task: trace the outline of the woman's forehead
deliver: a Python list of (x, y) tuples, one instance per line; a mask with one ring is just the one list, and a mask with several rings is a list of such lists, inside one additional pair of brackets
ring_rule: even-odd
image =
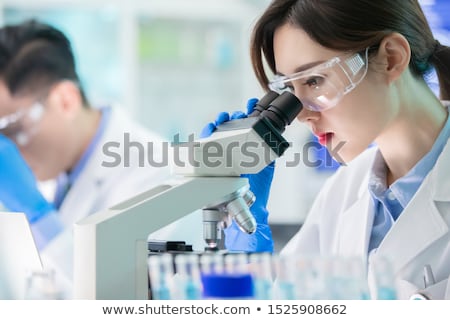
[(274, 35), (273, 44), (275, 62), (276, 68), (278, 73), (285, 74), (293, 73), (307, 69), (328, 60), (333, 57), (339, 55), (337, 51), (325, 48), (310, 38), (308, 34), (303, 30), (289, 24), (285, 24), (277, 29)]

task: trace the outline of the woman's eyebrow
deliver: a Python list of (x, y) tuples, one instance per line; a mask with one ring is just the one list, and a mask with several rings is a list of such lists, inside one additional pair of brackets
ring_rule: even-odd
[[(295, 73), (301, 72), (313, 67), (314, 67), (326, 61), (325, 60), (321, 61), (317, 61), (305, 64), (298, 67), (293, 70), (292, 74)], [(277, 71), (277, 75), (284, 76), (286, 75)]]

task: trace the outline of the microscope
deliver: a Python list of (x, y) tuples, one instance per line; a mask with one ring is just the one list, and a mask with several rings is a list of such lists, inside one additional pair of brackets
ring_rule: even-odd
[(75, 224), (74, 231), (74, 299), (148, 299), (148, 245), (147, 238), (149, 234), (197, 210), (202, 209), (203, 221), (203, 235), (207, 250), (217, 250), (222, 234), (222, 229), (229, 225), (233, 219), (242, 231), (250, 234), (256, 231), (256, 222), (249, 209), (255, 199), (249, 188), (248, 180), (240, 175), (257, 173), (283, 154), (290, 144), (281, 136), (286, 126), (290, 124), (302, 109), (302, 103), (292, 94), (286, 91), (280, 95), (270, 90), (256, 105), (253, 112), (246, 118), (229, 121), (218, 126), (211, 136), (174, 146), (174, 152), (178, 157), (174, 167), (175, 178), (131, 198), (106, 210), (91, 215)]

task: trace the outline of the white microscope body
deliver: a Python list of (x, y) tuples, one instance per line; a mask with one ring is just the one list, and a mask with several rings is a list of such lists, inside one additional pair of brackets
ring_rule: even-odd
[[(239, 176), (243, 174), (257, 173), (281, 155), (290, 146), (280, 134), (302, 109), (301, 103), (291, 93), (279, 95), (272, 93), (261, 99), (255, 115), (251, 114), (249, 118), (228, 122), (220, 126), (210, 137), (197, 140), (191, 148), (184, 145), (175, 146), (183, 165), (176, 164), (175, 169), (176, 178), (133, 197), (113, 207), (90, 216), (76, 223), (74, 230), (74, 299), (148, 299), (149, 295), (147, 262), (148, 256), (148, 248), (147, 239), (149, 234), (199, 209), (203, 209), (204, 239), (209, 247), (214, 248), (220, 238), (221, 230), (231, 215), (244, 232), (253, 233), (256, 229), (256, 223), (248, 208), (253, 202), (253, 196), (249, 190), (248, 180)], [(288, 110), (278, 110), (288, 106)], [(268, 112), (267, 117), (261, 117)], [(279, 118), (271, 119), (274, 115)]]

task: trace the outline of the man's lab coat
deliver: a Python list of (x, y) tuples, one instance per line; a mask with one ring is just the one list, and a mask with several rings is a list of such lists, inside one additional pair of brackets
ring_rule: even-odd
[[(55, 269), (59, 281), (65, 289), (67, 298), (71, 298), (73, 274), (73, 227), (74, 223), (92, 214), (108, 208), (120, 202), (154, 187), (171, 178), (169, 166), (153, 167), (148, 162), (150, 155), (155, 163), (160, 163), (163, 158), (163, 150), (162, 143), (170, 143), (170, 141), (165, 142), (158, 136), (150, 132), (127, 117), (121, 109), (112, 109), (111, 117), (104, 133), (95, 150), (83, 171), (68, 192), (60, 208), (59, 213), (65, 226), (65, 231), (53, 240), (41, 253), (41, 257), (45, 266)], [(174, 240), (185, 241), (198, 250), (204, 247), (202, 219), (199, 212), (195, 212), (150, 235), (150, 238), (165, 240)], [(128, 148), (124, 148), (124, 134), (129, 134), (129, 141), (141, 143), (145, 151), (141, 156), (141, 164), (137, 147), (129, 147), (129, 167), (126, 164), (124, 154)], [(120, 143), (120, 147), (109, 147), (109, 152), (120, 154), (122, 161), (118, 166), (108, 167), (101, 163), (112, 163), (114, 159), (104, 150), (104, 146), (108, 146), (108, 142)], [(153, 147), (153, 154), (148, 155), (149, 145)], [(165, 155), (166, 161), (170, 161), (170, 155)], [(164, 214), (164, 212), (152, 213), (155, 214)]]

